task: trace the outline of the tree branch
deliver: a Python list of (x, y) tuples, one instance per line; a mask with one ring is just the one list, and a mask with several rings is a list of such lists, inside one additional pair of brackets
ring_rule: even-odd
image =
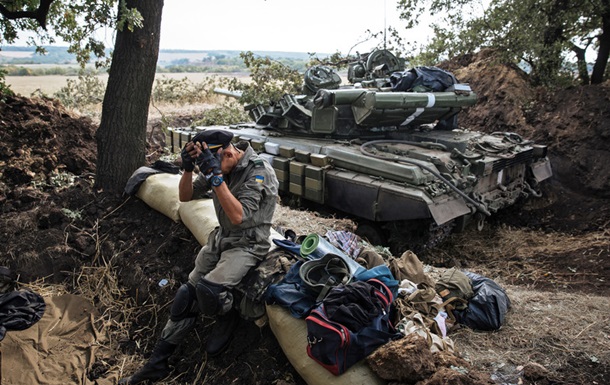
[(41, 0), (38, 8), (34, 11), (11, 11), (7, 9), (4, 5), (0, 3), (0, 14), (6, 18), (10, 20), (14, 20), (18, 19), (27, 18), (36, 20), (41, 27), (46, 31), (46, 21), (49, 10), (51, 3), (56, 0)]

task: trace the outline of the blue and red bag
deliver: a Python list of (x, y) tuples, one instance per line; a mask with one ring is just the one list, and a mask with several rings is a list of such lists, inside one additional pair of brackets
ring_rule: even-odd
[(390, 289), (383, 283), (375, 278), (367, 281), (357, 281), (334, 287), (325, 298), (310, 314), (306, 319), (308, 344), (307, 355), (335, 375), (340, 375), (385, 343), (402, 336), (390, 322), (390, 308), (394, 298)]

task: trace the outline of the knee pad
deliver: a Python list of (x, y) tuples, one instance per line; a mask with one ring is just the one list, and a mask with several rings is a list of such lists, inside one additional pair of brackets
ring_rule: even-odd
[(232, 308), (233, 302), (233, 294), (223, 285), (212, 282), (201, 277), (196, 286), (196, 294), (199, 307), (201, 313), (207, 316), (221, 315), (227, 313)]
[(180, 286), (177, 292), (170, 310), (170, 317), (172, 321), (179, 321), (187, 318), (196, 316), (196, 313), (192, 312), (193, 304), (196, 302), (197, 298), (195, 289), (192, 285), (187, 283)]

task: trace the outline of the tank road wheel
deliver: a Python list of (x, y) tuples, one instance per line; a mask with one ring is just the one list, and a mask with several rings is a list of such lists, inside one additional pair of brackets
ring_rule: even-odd
[(355, 234), (359, 236), (370, 244), (374, 246), (387, 246), (387, 238), (379, 225), (371, 222), (363, 222), (358, 224)]
[(479, 212), (478, 212), (474, 215), (474, 219), (476, 226), (476, 227), (479, 232), (483, 230), (485, 225), (485, 215)]

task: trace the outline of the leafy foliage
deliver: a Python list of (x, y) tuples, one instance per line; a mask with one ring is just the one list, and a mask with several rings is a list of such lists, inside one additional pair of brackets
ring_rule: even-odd
[[(472, 53), (484, 47), (494, 48), (505, 60), (517, 63), (526, 63), (531, 70), (531, 76), (536, 84), (557, 84), (575, 77), (574, 71), (566, 71), (568, 62), (573, 61), (576, 53), (580, 68), (586, 68), (585, 54), (586, 50), (610, 43), (610, 29), (603, 34), (604, 28), (610, 28), (610, 2), (606, 0), (525, 0), (521, 1), (503, 0), (493, 0), (483, 3), (477, 0), (458, 0), (450, 2), (442, 0), (399, 0), (400, 17), (407, 22), (407, 28), (417, 25), (421, 15), (444, 15), (439, 22), (433, 24), (434, 36), (431, 42), (424, 47), (417, 60), (425, 64), (433, 64), (438, 61), (460, 55)], [(607, 67), (608, 57), (604, 49), (599, 49), (597, 61), (603, 63), (603, 68)], [(584, 83), (588, 82), (588, 75), (586, 69), (578, 73)]]
[(234, 101), (230, 101), (224, 106), (206, 110), (203, 118), (193, 122), (193, 126), (228, 125), (237, 123), (251, 121), (241, 105)]
[[(46, 53), (45, 45), (50, 45), (59, 41), (67, 42), (69, 46), (68, 51), (76, 56), (77, 60), (83, 67), (93, 56), (98, 59), (97, 65), (104, 66), (108, 64), (105, 55), (105, 44), (94, 34), (99, 30), (105, 28), (113, 30), (117, 27), (126, 26), (131, 30), (142, 25), (142, 17), (136, 9), (127, 9), (124, 1), (110, 0), (56, 0), (52, 1), (44, 18), (31, 16), (32, 12), (43, 12), (42, 6), (43, 2), (34, 0), (0, 0), (0, 10), (4, 17), (0, 18), (0, 45), (14, 43), (20, 32), (29, 32), (34, 34), (28, 38), (28, 45), (35, 46), (38, 53)], [(117, 15), (117, 3), (121, 4), (121, 12)]]
[(6, 75), (6, 71), (1, 68), (0, 69), (0, 100), (6, 96), (13, 96), (14, 94), (12, 90), (10, 89), (9, 85), (6, 84), (4, 76)]
[(47, 67), (43, 66), (39, 67), (29, 67), (8, 65), (1, 68), (5, 71), (5, 76), (46, 76), (50, 75), (69, 76), (77, 76), (82, 74), (93, 75), (101, 74), (100, 70), (88, 67), (83, 70), (77, 67), (69, 66), (63, 66)]
[(286, 93), (299, 93), (302, 85), (302, 74), (298, 71), (268, 57), (256, 57), (251, 51), (240, 53), (240, 55), (246, 66), (250, 71), (251, 82), (246, 83), (239, 79), (235, 78), (231, 79), (227, 85), (229, 90), (242, 92), (241, 102), (246, 103), (259, 104), (271, 100), (276, 100)]
[(90, 75), (79, 75), (78, 80), (68, 79), (67, 84), (53, 95), (61, 101), (63, 105), (70, 107), (79, 107), (101, 103), (103, 100), (106, 86), (105, 82), (94, 76), (89, 74)]
[[(204, 103), (212, 101), (217, 96), (214, 92), (214, 88), (222, 84), (222, 80), (215, 76), (211, 76), (203, 81), (198, 83), (193, 82), (187, 78), (179, 79), (173, 79), (162, 76), (155, 80), (151, 97), (151, 103), (168, 103), (183, 104)], [(78, 108), (82, 108), (101, 103), (105, 94), (106, 83), (101, 79), (93, 74), (80, 74), (77, 79), (68, 79), (67, 84), (53, 95), (61, 101), (63, 105)]]
[(162, 102), (181, 103), (200, 103), (208, 101), (214, 95), (213, 90), (214, 86), (218, 82), (217, 78), (213, 76), (200, 83), (194, 83), (185, 77), (181, 80), (163, 77), (156, 79), (151, 96), (154, 103)]

